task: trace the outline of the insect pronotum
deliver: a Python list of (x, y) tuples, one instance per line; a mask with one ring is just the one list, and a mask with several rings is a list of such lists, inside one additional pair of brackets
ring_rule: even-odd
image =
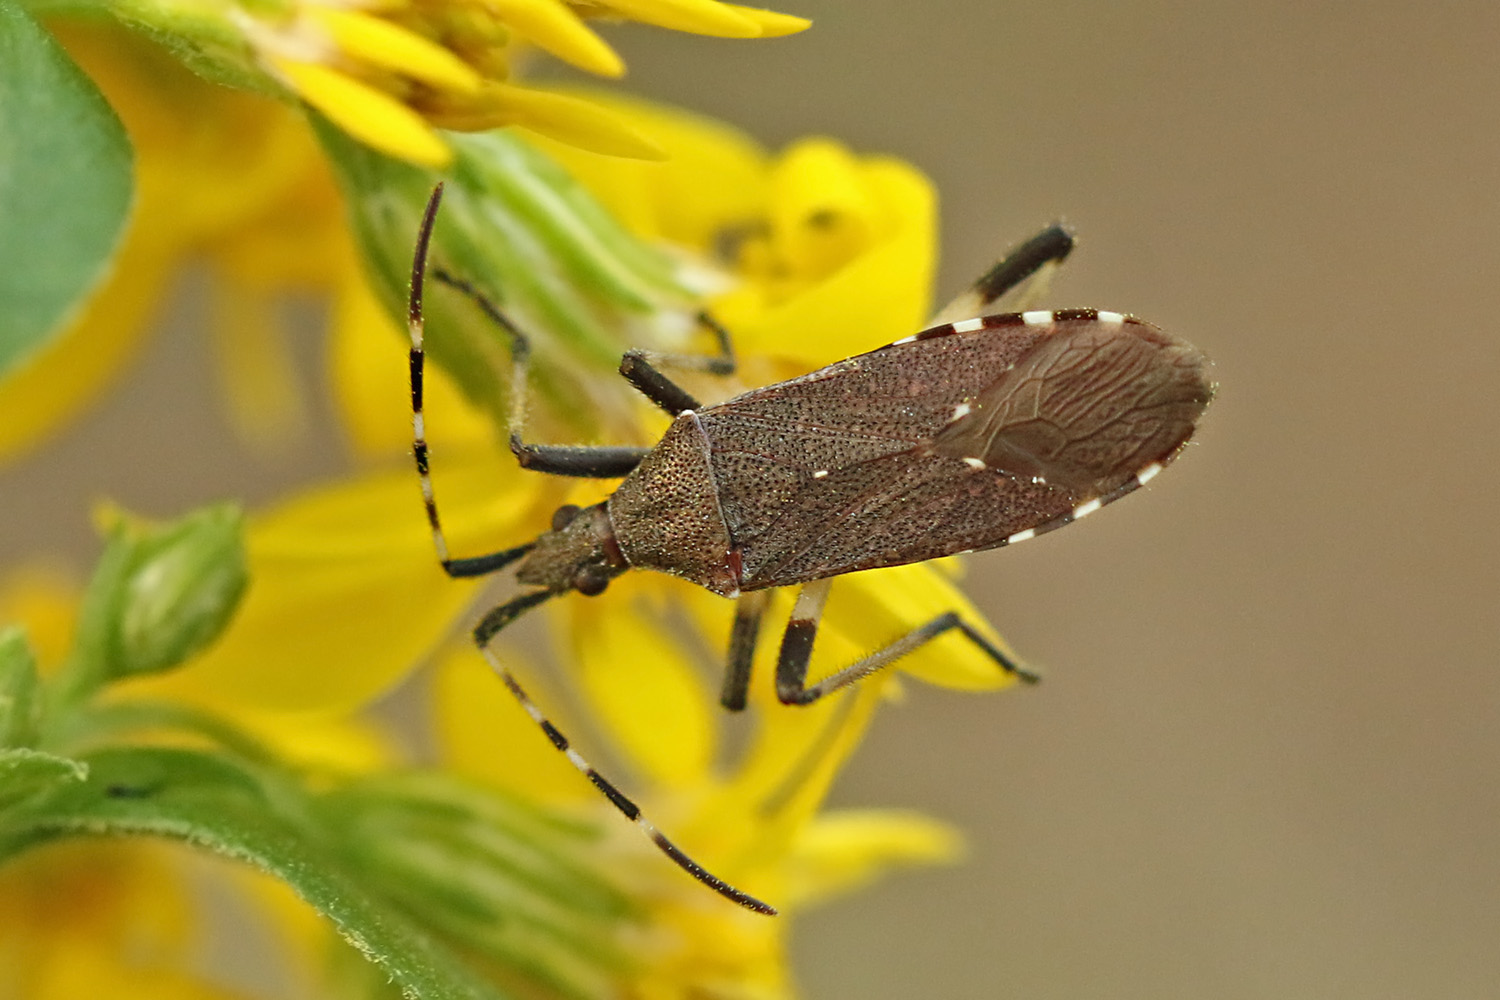
[[(992, 314), (1002, 297), (1069, 253), (1072, 237), (1055, 225), (1023, 244), (939, 315), (949, 321), (865, 354), (704, 408), (638, 351), (623, 356), (621, 375), (675, 419), (655, 448), (560, 446), (523, 441), (529, 342), (509, 317), (461, 280), (435, 269), (434, 276), (472, 297), (512, 340), (513, 376), (510, 445), (522, 466), (557, 475), (623, 479), (608, 499), (585, 509), (565, 505), (554, 516), (552, 529), (524, 545), (476, 557), (450, 558), (435, 502), (423, 418), (423, 285), (428, 248), (443, 187), (439, 184), (429, 200), (415, 248), (409, 300), (410, 373), (416, 467), (437, 554), (450, 577), (481, 576), (518, 562), (516, 578), (533, 589), (489, 611), (473, 629), (473, 639), (495, 673), (557, 748), (670, 858), (705, 885), (751, 910), (772, 915), (775, 909), (709, 873), (663, 835), (617, 787), (587, 764), (488, 647), (493, 636), (530, 607), (569, 591), (595, 596), (627, 568), (648, 568), (679, 576), (738, 601), (721, 701), (731, 711), (744, 708), (755, 644), (769, 588), (800, 585), (778, 658), (776, 692), (783, 703), (805, 705), (868, 675), (945, 632), (958, 630), (1005, 670), (1027, 681), (1036, 678), (952, 611), (814, 684), (805, 683), (809, 659), (831, 578), (845, 573), (1013, 544), (1073, 522), (1148, 482), (1183, 449), (1212, 394), (1205, 358), (1189, 345), (1127, 315), (1090, 309)], [(720, 338), (721, 356), (696, 360), (701, 371), (732, 372), (729, 338), (706, 314), (701, 320)]]

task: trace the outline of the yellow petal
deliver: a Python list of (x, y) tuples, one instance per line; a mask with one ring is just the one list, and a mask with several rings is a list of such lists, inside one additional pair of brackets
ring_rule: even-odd
[(922, 815), (901, 810), (843, 810), (820, 815), (809, 823), (796, 838), (788, 863), (788, 904), (803, 906), (863, 888), (891, 868), (954, 863), (962, 853), (962, 836), (949, 825)]
[(0, 579), (0, 625), (19, 625), (26, 630), (27, 638), (44, 673), (59, 666), (72, 645), (79, 601), (82, 590), (81, 583), (60, 565), (39, 561), (24, 563), (9, 570)]
[(262, 293), (228, 281), (220, 283), (212, 300), (213, 320), (211, 328), (217, 348), (216, 356), (225, 393), (223, 403), (236, 430), (247, 442), (264, 452), (273, 452), (297, 440), (308, 424), (301, 375), (290, 353), (275, 303)]
[(613, 49), (583, 23), (571, 9), (557, 0), (487, 0), (487, 4), (513, 30), (552, 54), (582, 69), (602, 76), (617, 77), (623, 75), (625, 68), (623, 61)]
[(388, 69), (434, 86), (464, 93), (475, 93), (483, 83), (481, 76), (452, 52), (438, 44), (395, 23), (357, 10), (310, 6), (307, 10), (329, 33), (340, 50), (355, 60)]
[(570, 638), (578, 681), (594, 715), (640, 773), (654, 781), (683, 785), (704, 780), (716, 751), (714, 723), (709, 707), (714, 699), (689, 655), (670, 636), (665, 604), (653, 599), (690, 586), (686, 583), (626, 577), (612, 583), (608, 601), (569, 600), (561, 604), (553, 618), (568, 623), (562, 631)]
[(321, 713), (251, 711), (237, 705), (233, 712), (235, 724), (276, 753), (278, 758), (299, 767), (323, 773), (346, 774), (364, 774), (393, 767), (401, 759), (399, 745), (392, 735), (367, 718), (359, 716), (331, 716)]
[[(433, 698), (434, 728), (445, 765), (462, 775), (540, 803), (599, 803), (598, 792), (559, 752), (501, 682), (472, 643), (456, 641), (442, 656), (434, 679)], [(496, 655), (549, 718), (570, 739), (587, 748), (590, 740), (565, 709), (564, 701), (551, 695), (543, 673), (515, 649), (502, 642), (495, 645)]]
[[(400, 468), (312, 490), (250, 520), (247, 545), (251, 586), (224, 636), (203, 655), (178, 671), (148, 680), (176, 696), (217, 707), (244, 705), (278, 711), (346, 712), (381, 694), (421, 662), (450, 631), (474, 594), (475, 582), (450, 580), (438, 566), (423, 513), (414, 471)], [(454, 555), (471, 555), (503, 548), (530, 534), (540, 514), (534, 494), (487, 451), (469, 462), (456, 455), (433, 466), (438, 502)]]
[(766, 354), (785, 359), (787, 374), (804, 371), (890, 342), (917, 331), (928, 311), (935, 258), (935, 195), (929, 181), (909, 165), (890, 159), (864, 161), (858, 174), (872, 208), (871, 242), (843, 267), (819, 281), (785, 292), (770, 284), (751, 282), (715, 301), (715, 314), (735, 335), (737, 348), (745, 355)]
[(603, 0), (603, 5), (613, 12), (633, 20), (669, 29), (717, 37), (744, 38), (760, 37), (762, 33), (761, 23), (730, 6), (713, 0)]
[(535, 134), (533, 141), (560, 162), (635, 234), (649, 240), (665, 240), (710, 255), (721, 237), (761, 215), (768, 192), (767, 154), (751, 136), (725, 123), (667, 106), (600, 91), (568, 90), (569, 95), (588, 100), (659, 144), (667, 158), (656, 162), (606, 157)]
[(760, 8), (754, 8), (726, 2), (723, 6), (756, 23), (760, 29), (760, 38), (781, 37), (800, 32), (811, 26), (812, 22), (805, 18)]
[(327, 67), (277, 58), (272, 60), (275, 67), (302, 98), (355, 138), (382, 152), (424, 166), (441, 169), (451, 163), (453, 152), (419, 114), (383, 92)]
[(663, 159), (666, 154), (654, 140), (594, 103), (559, 93), (491, 82), (477, 99), (437, 103), (429, 112), (433, 120), (444, 127), (465, 131), (475, 131), (506, 125), (523, 127), (583, 149), (616, 157), (655, 160)]
[(781, 158), (773, 171), (770, 222), (778, 263), (802, 281), (819, 282), (844, 265), (871, 243), (876, 235), (878, 209), (862, 175), (862, 165), (845, 147), (832, 141), (812, 139), (797, 143)]

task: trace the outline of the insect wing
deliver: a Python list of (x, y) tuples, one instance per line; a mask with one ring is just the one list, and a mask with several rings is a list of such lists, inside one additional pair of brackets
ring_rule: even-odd
[[(744, 589), (781, 585), (1000, 545), (1058, 527), (1141, 484), (1179, 451), (1210, 393), (1200, 354), (1143, 323), (1089, 310), (978, 318), (948, 325), (790, 381), (755, 390), (701, 413), (725, 522), (742, 561)], [(1054, 406), (1064, 410), (1063, 449), (1034, 454), (1026, 448), (1057, 420)], [(1137, 384), (1144, 377), (1157, 395)], [(1163, 367), (1179, 375), (1162, 379)], [(1100, 403), (1119, 394), (1119, 404)]]
[(986, 467), (1060, 487), (1080, 501), (1109, 494), (1145, 467), (1166, 462), (1187, 440), (1210, 397), (1206, 360), (1195, 349), (1147, 324), (1111, 313), (1109, 321), (1064, 318), (1051, 324), (1051, 333), (972, 401), (969, 414), (939, 431), (934, 446), (940, 454), (982, 462)]

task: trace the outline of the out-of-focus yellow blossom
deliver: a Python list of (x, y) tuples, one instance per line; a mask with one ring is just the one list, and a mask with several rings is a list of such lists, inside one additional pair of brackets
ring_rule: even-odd
[[(712, 265), (716, 232), (730, 234), (731, 267), (748, 258), (740, 286), (712, 305), (734, 333), (745, 380), (786, 376), (912, 333), (928, 312), (934, 249), (934, 199), (927, 181), (909, 166), (888, 158), (859, 158), (827, 140), (811, 140), (774, 159), (723, 125), (622, 103), (616, 113), (639, 115), (670, 136), (672, 159), (662, 164), (626, 163), (634, 181), (595, 187), (611, 209), (617, 194), (640, 235), (683, 244)], [(447, 580), (436, 564), (410, 466), (405, 353), (374, 307), (352, 309), (336, 324), (334, 374), (347, 423), (373, 455), (384, 441), (389, 464), (353, 480), (315, 490), (252, 518), (248, 541), (253, 587), (225, 637), (191, 671), (207, 697), (290, 710), (348, 709), (387, 689), (461, 625), (460, 612), (478, 593), (478, 582)], [(469, 554), (509, 547), (542, 531), (558, 503), (598, 500), (600, 484), (576, 485), (517, 470), (513, 459), (488, 441), (482, 420), (440, 386), (426, 414), (435, 485), (452, 552)], [(836, 633), (868, 652), (949, 610), (983, 621), (946, 572), (932, 563), (855, 574), (836, 583), (820, 635), (817, 668)], [(961, 635), (946, 634), (900, 662), (900, 669), (941, 684), (973, 690), (1003, 687), (1012, 680)], [(659, 433), (661, 414), (642, 404), (642, 421)], [(728, 627), (713, 625), (712, 644), (727, 642)], [(752, 180), (737, 191), (717, 177)], [(588, 602), (571, 594), (555, 604)], [(653, 585), (676, 585), (648, 574)]]
[(197, 921), (188, 885), (172, 862), (172, 849), (160, 844), (134, 840), (93, 838), (54, 844), (34, 850), (0, 868), (0, 990), (0, 995), (31, 1000), (71, 1000), (82, 997), (108, 997), (124, 1000), (227, 1000), (238, 995), (190, 974)]
[[(324, 921), (283, 883), (242, 866), (209, 863), (183, 846), (143, 839), (85, 836), (38, 846), (0, 865), (0, 997), (30, 1000), (73, 1000), (80, 997), (106, 997), (126, 1000), (233, 1000), (244, 995), (195, 975), (204, 950), (204, 927), (212, 920), (201, 908), (204, 880), (224, 882), (252, 906), (291, 958), (284, 972), (312, 983), (333, 935)], [(358, 718), (296, 717), (252, 710), (235, 713), (235, 725), (289, 762), (325, 774), (359, 774), (393, 766), (393, 747), (380, 731)], [(79, 583), (57, 567), (35, 562), (0, 575), (0, 626), (22, 626), (43, 677), (55, 675), (74, 640), (80, 595)], [(166, 734), (141, 733), (148, 741)]]
[(96, 398), (139, 355), (156, 312), (187, 262), (204, 260), (213, 281), (212, 331), (220, 349), (229, 415), (252, 443), (281, 442), (302, 425), (300, 382), (284, 350), (277, 298), (287, 292), (328, 292), (358, 267), (338, 196), (319, 151), (300, 115), (278, 103), (203, 82), (151, 47), (121, 33), (68, 24), (60, 29), (69, 50), (102, 89), (124, 123), (135, 151), (136, 193), (128, 228), (110, 274), (73, 323), (50, 346), (0, 382), (0, 407), (9, 417), (0, 428), (0, 461), (24, 454)]
[[(436, 694), (436, 725), (448, 767), (545, 807), (593, 814), (606, 834), (601, 868), (645, 905), (636, 919), (622, 923), (617, 933), (637, 960), (614, 995), (658, 998), (791, 996), (784, 957), (790, 916), (899, 867), (950, 862), (959, 851), (958, 836), (938, 821), (894, 810), (819, 811), (829, 784), (859, 740), (881, 696), (882, 681), (873, 680), (846, 695), (797, 710), (774, 704), (774, 644), (761, 650), (749, 713), (739, 726), (753, 726), (745, 750), (726, 762), (726, 727), (698, 658), (653, 623), (662, 621), (669, 605), (727, 624), (728, 604), (697, 588), (626, 576), (612, 586), (611, 600), (569, 606), (560, 647), (582, 694), (579, 711), (553, 714), (563, 730), (625, 769), (620, 777), (656, 823), (712, 872), (781, 907), (784, 916), (771, 921), (725, 903), (671, 864), (552, 747), (488, 671), (477, 669), (472, 649), (459, 646), (443, 657)], [(829, 654), (852, 658), (856, 644), (829, 636)], [(500, 654), (532, 679), (538, 676), (516, 652)]]
[[(491, 0), (485, 3), (444, 0), (290, 0), (270, 4), (228, 3), (185, 14), (180, 5), (152, 0), (119, 4), (121, 15), (200, 46), (208, 38), (219, 44), (195, 55), (235, 63), (237, 58), (273, 78), (357, 139), (392, 156), (433, 167), (445, 166), (453, 155), (436, 128), (475, 131), (515, 124), (592, 150), (617, 156), (659, 158), (663, 153), (649, 135), (596, 103), (513, 82), (520, 45), (531, 44), (587, 72), (616, 78), (625, 72), (621, 57), (584, 22), (587, 17), (629, 20), (687, 32), (730, 38), (771, 38), (803, 30), (810, 23), (799, 17), (709, 0)], [(248, 66), (214, 67), (225, 73), (243, 72)]]

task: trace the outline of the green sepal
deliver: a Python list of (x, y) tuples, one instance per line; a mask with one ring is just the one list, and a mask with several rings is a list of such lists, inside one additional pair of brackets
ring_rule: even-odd
[(16, 626), (0, 627), (0, 747), (26, 747), (34, 744), (37, 737), (39, 706), (37, 695), (38, 683), (35, 657), (23, 630)]
[(430, 927), (498, 966), (521, 974), (559, 996), (583, 998), (607, 994), (634, 957), (618, 943), (620, 926), (637, 916), (637, 903), (591, 863), (599, 854), (600, 829), (596, 824), (564, 820), (523, 803), (434, 772), (383, 775), (348, 785), (316, 801), (316, 813), (346, 849), (346, 861), (363, 873), (362, 878)]
[(133, 548), (122, 582), (111, 659), (112, 676), (153, 673), (176, 667), (214, 640), (228, 623), (249, 581), (242, 540), (243, 516), (236, 504), (221, 504), (197, 510), (165, 525), (133, 525), (123, 521), (118, 527)]
[(249, 581), (242, 541), (243, 516), (235, 504), (222, 504), (199, 509), (171, 522), (154, 524), (109, 511), (105, 547), (84, 596), (72, 651), (62, 670), (49, 686), (48, 719), (59, 724), (104, 684), (120, 677), (158, 672), (178, 666), (217, 637), (232, 616)]
[[(692, 295), (665, 254), (633, 237), (560, 165), (510, 132), (444, 135), (455, 151), (454, 165), (445, 173), (423, 170), (378, 154), (314, 115), (315, 129), (339, 176), (372, 285), (392, 317), (405, 325), (414, 246), (422, 211), (436, 183), (444, 181), (444, 196), (431, 244), (425, 302), (427, 346), (430, 357), (453, 376), (469, 399), (489, 411), (499, 427), (505, 428), (510, 356), (509, 336), (463, 296), (430, 278), (437, 268), (463, 280), (505, 311), (532, 341), (538, 390), (549, 399), (598, 399), (600, 378), (613, 391), (620, 357), (627, 348), (682, 349), (691, 329)], [(581, 406), (566, 407), (578, 433), (592, 432)]]

